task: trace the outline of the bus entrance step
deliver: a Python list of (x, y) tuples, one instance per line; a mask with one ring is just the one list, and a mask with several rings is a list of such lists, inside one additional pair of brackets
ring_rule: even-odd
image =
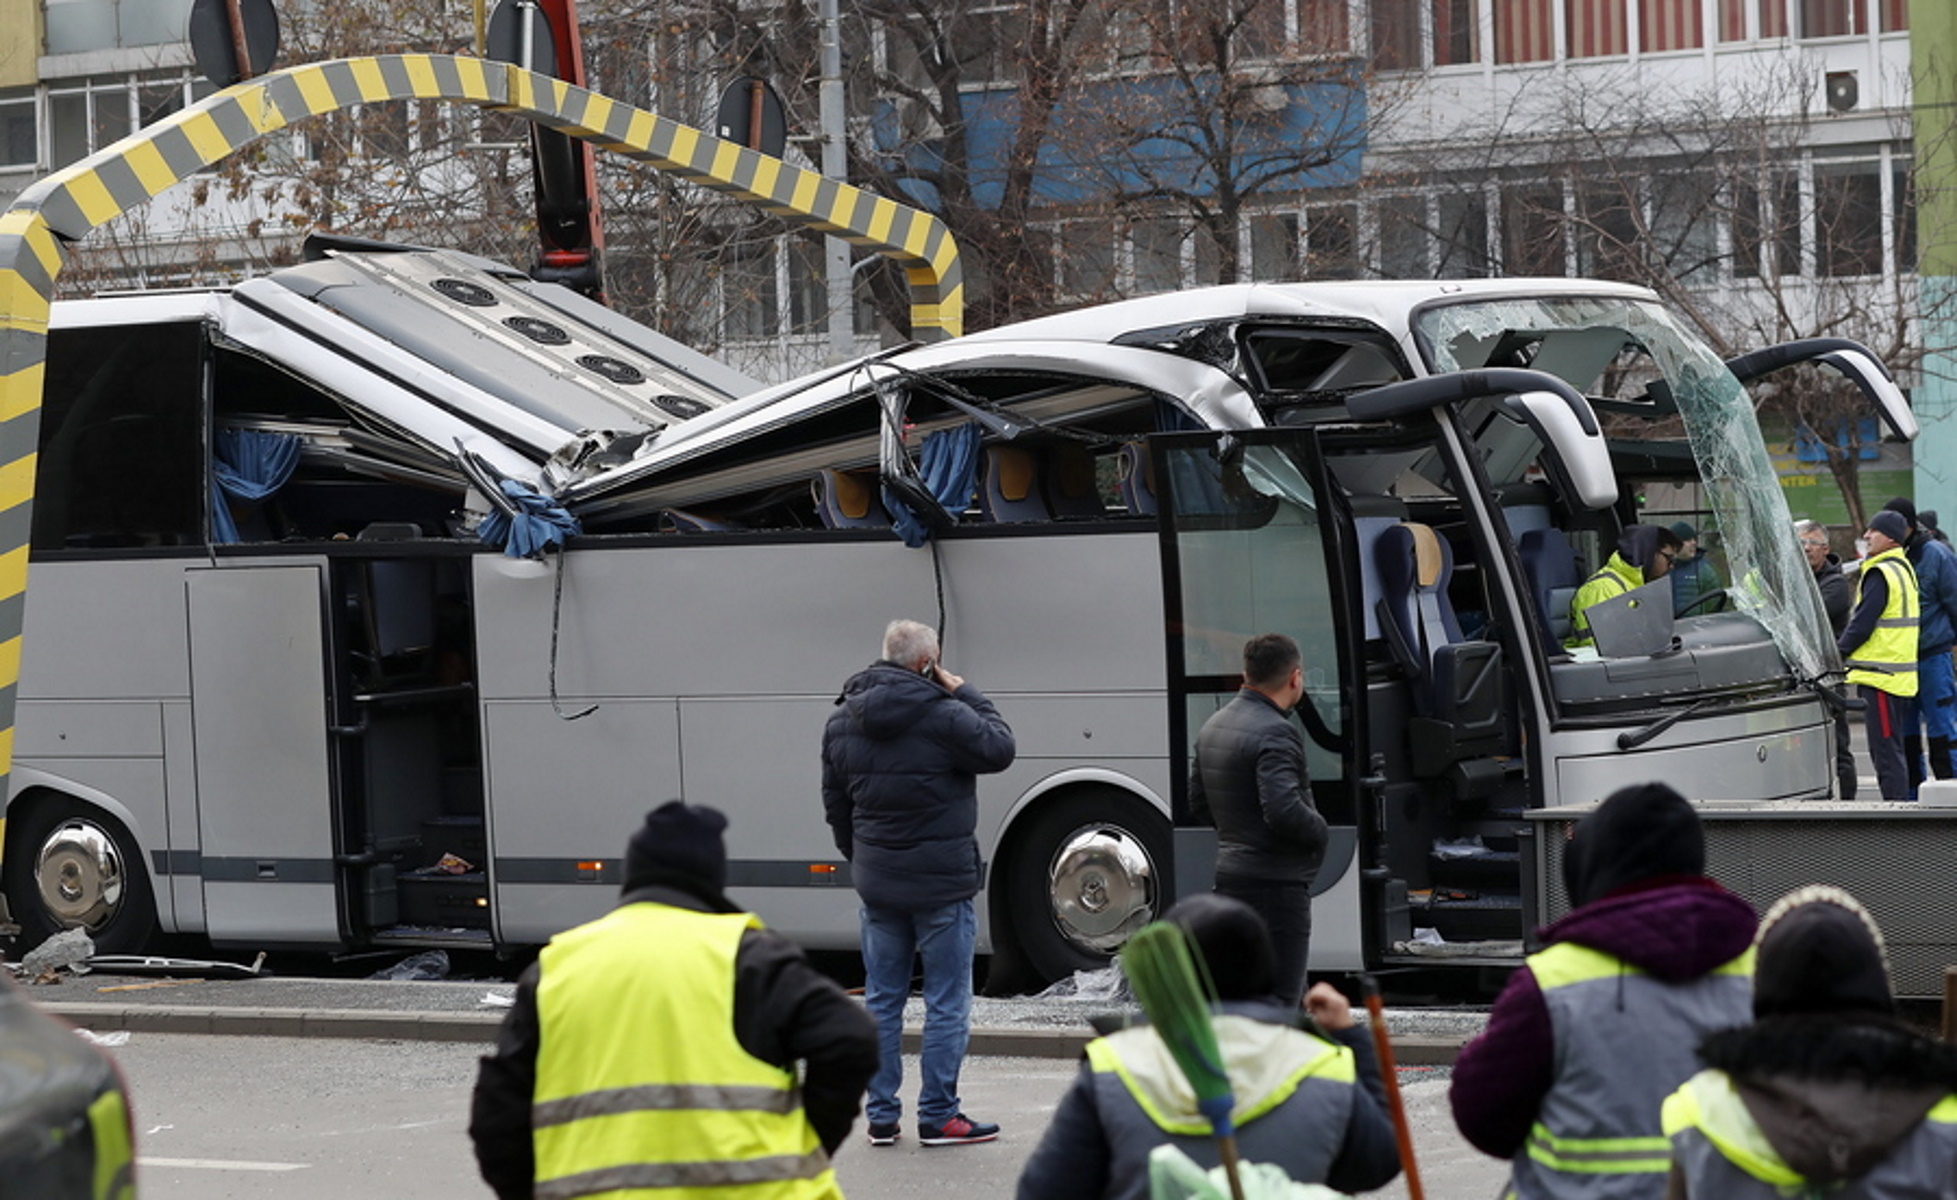
[(1413, 926), (1433, 928), (1450, 943), (1520, 938), (1524, 933), (1520, 894), (1513, 891), (1490, 891), (1438, 886), (1423, 892), (1410, 893), (1409, 899)]
[(1487, 890), (1514, 890), (1518, 885), (1520, 874), (1520, 854), (1514, 850), (1482, 850), (1472, 854), (1429, 854), (1429, 876), (1436, 890), (1448, 889)]

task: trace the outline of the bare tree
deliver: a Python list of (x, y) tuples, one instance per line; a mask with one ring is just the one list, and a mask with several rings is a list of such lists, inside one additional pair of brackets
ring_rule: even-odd
[[(1819, 118), (1808, 109), (1820, 82), (1800, 60), (1790, 58), (1755, 76), (1715, 81), (1696, 94), (1661, 93), (1633, 71), (1572, 73), (1532, 88), (1527, 109), (1520, 102), (1491, 122), (1396, 154), (1399, 174), (1378, 180), (1462, 189), (1496, 204), (1500, 271), (1509, 275), (1568, 274), (1624, 280), (1653, 288), (1723, 356), (1795, 338), (1841, 336), (1863, 342), (1901, 375), (1916, 371), (1924, 362), (1924, 316), (1915, 283), (1912, 208), (1915, 173), (1909, 161), (1897, 160), (1886, 178), (1874, 153), (1815, 154)], [(1869, 414), (1868, 401), (1828, 372), (1800, 370), (1780, 372), (1755, 387), (1756, 406), (1822, 450), (1853, 522), (1863, 520), (1859, 447), (1852, 432)], [(1460, 231), (1429, 227), (1427, 236), (1458, 244)]]

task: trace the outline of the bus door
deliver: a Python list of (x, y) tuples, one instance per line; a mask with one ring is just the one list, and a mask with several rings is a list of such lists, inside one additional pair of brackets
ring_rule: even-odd
[(202, 880), (209, 936), (218, 944), (336, 943), (342, 939), (335, 861), (333, 775), (330, 752), (323, 560), (276, 562), (187, 569), (191, 682)]
[(1161, 532), (1175, 831), (1177, 894), (1208, 889), (1214, 873), (1215, 832), (1191, 821), (1186, 790), (1194, 738), (1205, 721), (1240, 689), (1243, 645), (1265, 631), (1289, 634), (1302, 648), (1306, 696), (1294, 715), (1303, 729), (1314, 803), (1332, 826), (1331, 841), (1315, 882), (1310, 966), (1321, 971), (1364, 967), (1369, 904), (1362, 898), (1359, 846), (1360, 778), (1353, 756), (1349, 614), (1341, 612), (1344, 570), (1316, 431), (1289, 429), (1220, 434), (1163, 434), (1151, 440)]

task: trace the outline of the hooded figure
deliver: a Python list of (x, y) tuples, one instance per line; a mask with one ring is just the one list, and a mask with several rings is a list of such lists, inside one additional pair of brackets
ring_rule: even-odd
[[(860, 1005), (810, 965), (802, 951), (727, 899), (726, 817), (716, 809), (672, 800), (649, 812), (626, 846), (621, 902), (610, 914), (557, 935), (523, 974), (492, 1054), (482, 1059), (469, 1126), (481, 1173), (500, 1200), (575, 1193), (580, 1176), (652, 1181), (685, 1178), (696, 1196), (751, 1194), (755, 1169), (775, 1169), (773, 1196), (809, 1200), (840, 1198), (829, 1159), (849, 1132), (878, 1055), (875, 1025)], [(729, 1091), (764, 1097), (763, 1102), (717, 1103)]]
[(1634, 524), (1624, 527), (1619, 536), (1616, 550), (1603, 566), (1579, 587), (1571, 601), (1571, 633), (1565, 640), (1566, 647), (1574, 649), (1594, 643), (1585, 611), (1596, 603), (1620, 595), (1666, 576), (1682, 543), (1671, 530), (1660, 526)]
[(1791, 892), (1771, 909), (1762, 924), (1756, 953), (1755, 1024), (1714, 1034), (1701, 1049), (1707, 1067), (1664, 1103), (1664, 1123), (1675, 1154), (1669, 1196), (1742, 1200), (1797, 1195), (1864, 1197), (1957, 1195), (1957, 1048), (1921, 1035), (1896, 1019), (1879, 929), (1859, 903), (1837, 887), (1815, 886)]
[[(1339, 1192), (1353, 1193), (1380, 1188), (1400, 1173), (1399, 1154), (1370, 1040), (1356, 1027), (1344, 997), (1322, 982), (1305, 999), (1317, 1024), (1277, 998), (1278, 966), (1270, 934), (1255, 910), (1240, 900), (1214, 893), (1197, 893), (1178, 901), (1163, 918), (1183, 927), (1214, 982), (1220, 1003), (1214, 1024), (1235, 1100), (1240, 1156), (1246, 1161), (1276, 1164), (1296, 1183), (1322, 1183)], [(1157, 1145), (1174, 1144), (1207, 1169), (1218, 1161), (1213, 1138), (1178, 1067), (1153, 1029), (1114, 1020), (1087, 1049), (1086, 1061), (1020, 1176), (1016, 1200), (1145, 1200), (1149, 1195), (1148, 1155)]]
[(1495, 1003), (1485, 1032), (1462, 1048), (1449, 1092), (1455, 1120), (1465, 1139), (1488, 1154), (1514, 1160), (1514, 1193), (1526, 1197), (1658, 1197), (1663, 1194), (1668, 1151), (1658, 1117), (1663, 1098), (1700, 1068), (1696, 1048), (1707, 1034), (1747, 1018), (1754, 914), (1749, 904), (1704, 876), (1705, 851), (1702, 824), (1689, 802), (1666, 784), (1652, 782), (1617, 791), (1576, 826), (1562, 860), (1573, 911), (1537, 935), (1543, 946), (1516, 971)]
[(1908, 498), (1891, 498), (1883, 511), (1903, 517), (1904, 529), (1883, 531), (1900, 545), (1915, 574), (1918, 592), (1916, 695), (1904, 720), (1903, 751), (1912, 799), (1925, 774), (1924, 757), (1927, 750), (1929, 775), (1938, 779), (1957, 778), (1957, 672), (1953, 672), (1951, 650), (1957, 643), (1957, 553), (1946, 543), (1935, 538)]

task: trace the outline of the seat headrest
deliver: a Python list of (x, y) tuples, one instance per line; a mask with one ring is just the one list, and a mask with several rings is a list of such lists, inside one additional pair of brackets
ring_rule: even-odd
[(1019, 501), (1025, 499), (1033, 489), (1036, 475), (1034, 459), (1030, 453), (1022, 448), (1010, 446), (992, 446), (987, 449), (987, 456), (993, 472), (998, 494), (1008, 501)]
[(1412, 536), (1415, 567), (1415, 584), (1422, 589), (1431, 589), (1441, 584), (1445, 560), (1444, 551), (1437, 534), (1430, 527), (1423, 524), (1407, 522), (1402, 525)]

